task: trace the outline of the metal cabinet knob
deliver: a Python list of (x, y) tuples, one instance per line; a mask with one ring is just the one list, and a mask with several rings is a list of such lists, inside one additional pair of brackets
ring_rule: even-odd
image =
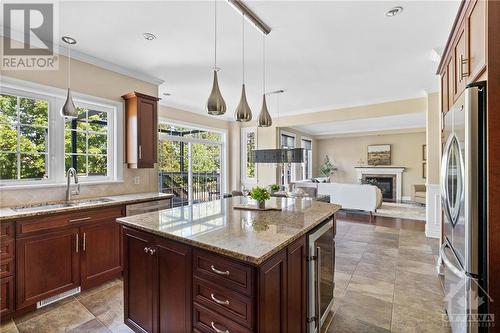
[(150, 249), (149, 247), (145, 247), (144, 250), (145, 253), (147, 253), (151, 250)]
[(155, 255), (153, 254), (157, 251), (154, 249), (150, 248), (149, 251), (150, 255)]

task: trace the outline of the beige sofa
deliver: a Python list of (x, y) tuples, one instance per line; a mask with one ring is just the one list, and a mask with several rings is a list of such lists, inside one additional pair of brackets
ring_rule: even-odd
[(425, 205), (426, 203), (426, 185), (424, 184), (414, 184), (412, 187), (412, 194), (411, 198), (413, 202), (419, 203)]

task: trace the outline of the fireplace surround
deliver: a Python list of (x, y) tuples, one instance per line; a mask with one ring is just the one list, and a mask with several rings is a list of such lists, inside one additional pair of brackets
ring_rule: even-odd
[[(396, 166), (365, 166), (363, 167), (356, 167), (357, 174), (357, 178), (359, 183), (363, 182), (367, 178), (383, 178), (392, 178), (392, 190), (391, 201), (400, 203), (402, 200), (402, 175), (406, 167)], [(386, 194), (387, 197), (390, 194)], [(387, 198), (386, 201), (390, 201)]]

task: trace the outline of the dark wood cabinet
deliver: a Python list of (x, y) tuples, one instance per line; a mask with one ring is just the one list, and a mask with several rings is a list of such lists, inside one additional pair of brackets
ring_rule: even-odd
[(14, 277), (9, 277), (0, 279), (0, 317), (8, 317), (14, 310)]
[(153, 168), (157, 160), (157, 125), (158, 121), (157, 108), (157, 103), (159, 98), (135, 92), (132, 92), (121, 97), (125, 100), (126, 113), (126, 161), (129, 168)]
[(113, 221), (106, 222), (87, 226), (80, 227), (81, 247), (81, 283), (82, 289), (86, 289), (91, 288), (120, 275), (122, 271), (122, 265), (121, 226), (117, 223)]
[(18, 239), (16, 243), (16, 255), (17, 259), (16, 280), (16, 308), (22, 308), (34, 304), (38, 301), (79, 286), (80, 284), (80, 269), (79, 232), (79, 228), (72, 228), (64, 230)]
[(124, 287), (125, 323), (138, 332), (190, 332), (192, 320), (192, 299), (191, 248), (185, 245), (156, 237), (128, 228), (124, 228)]
[(304, 236), (290, 245), (287, 250), (287, 324), (287, 330), (289, 333), (296, 332), (306, 332), (307, 302), (307, 265), (306, 261), (307, 253), (306, 240)]
[(124, 228), (124, 239), (123, 243), (124, 253), (124, 311), (125, 323), (137, 332), (153, 332), (154, 322), (154, 315), (153, 311), (154, 303), (154, 294), (153, 285), (155, 280), (154, 275), (155, 264), (154, 256), (149, 253), (152, 248), (151, 238), (147, 234)]
[(287, 258), (284, 250), (267, 261), (259, 268), (258, 279), (259, 292), (258, 297), (257, 327), (259, 332), (287, 332)]

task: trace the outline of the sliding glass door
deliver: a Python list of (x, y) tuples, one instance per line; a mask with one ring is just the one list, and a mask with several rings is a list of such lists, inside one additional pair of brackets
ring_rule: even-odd
[(225, 148), (224, 135), (218, 132), (201, 129), (162, 123), (159, 127), (159, 187), (161, 192), (173, 194), (173, 205), (178, 206), (220, 199), (223, 191), (224, 150)]

